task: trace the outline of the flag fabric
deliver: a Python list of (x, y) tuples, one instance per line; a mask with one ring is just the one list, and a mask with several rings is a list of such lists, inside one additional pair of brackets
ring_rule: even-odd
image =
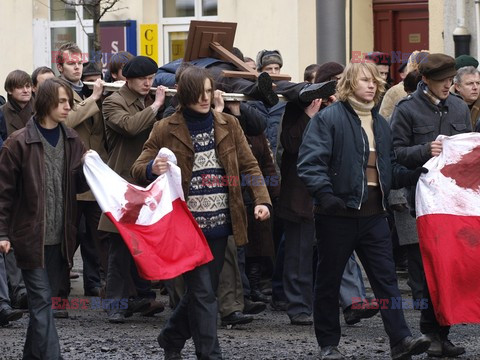
[(439, 156), (431, 158), (424, 166), (430, 170), (421, 176), (416, 189), (416, 202), (417, 224), (421, 252), (427, 281), (437, 320), (442, 325), (451, 325), (461, 323), (480, 323), (480, 133), (468, 133), (448, 137), (440, 135), (437, 139), (442, 142), (443, 149)]
[(130, 184), (108, 167), (94, 150), (86, 153), (84, 164), (84, 173), (92, 191), (100, 207), (105, 214), (114, 224), (125, 242), (135, 261), (140, 277), (149, 280), (160, 280), (173, 278), (200, 265), (207, 263), (213, 259), (209, 246), (201, 230), (186, 205), (181, 184), (181, 174), (180, 169), (176, 164), (175, 154), (163, 147), (158, 154), (169, 158), (169, 170), (164, 174), (160, 176), (146, 188)]

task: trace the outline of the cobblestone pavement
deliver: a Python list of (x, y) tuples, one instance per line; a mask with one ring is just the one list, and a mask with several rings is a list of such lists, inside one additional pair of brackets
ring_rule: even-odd
[[(125, 324), (113, 325), (107, 323), (105, 313), (101, 310), (70, 310), (70, 318), (55, 320), (61, 343), (62, 355), (66, 359), (163, 359), (163, 353), (156, 341), (156, 337), (171, 313), (171, 309), (167, 308), (164, 312), (154, 317), (146, 318), (134, 315)], [(219, 339), (225, 359), (278, 359), (309, 360), (318, 358), (318, 349), (315, 338), (313, 326), (291, 326), (287, 314), (268, 310), (263, 313), (255, 316), (255, 321), (250, 324), (235, 327), (231, 329), (219, 328)], [(389, 359), (389, 344), (379, 314), (373, 318), (363, 321), (355, 326), (346, 326), (342, 320), (342, 337), (339, 348), (351, 359)], [(28, 315), (21, 320), (13, 323), (8, 327), (0, 328), (0, 338), (2, 342), (0, 359), (20, 359), (28, 323)], [(480, 359), (480, 327), (476, 325), (459, 325), (452, 328), (451, 338), (454, 342), (466, 347), (467, 353), (461, 359)], [(418, 334), (419, 311), (405, 310), (407, 321), (414, 334)], [(73, 280), (73, 288), (71, 298), (82, 297), (82, 284), (81, 279)], [(185, 359), (195, 359), (193, 344), (190, 340), (182, 353)], [(400, 277), (399, 283), (403, 293), (408, 295), (405, 278)], [(426, 355), (413, 357), (415, 359), (427, 359)], [(167, 303), (167, 297), (161, 296), (161, 300)]]

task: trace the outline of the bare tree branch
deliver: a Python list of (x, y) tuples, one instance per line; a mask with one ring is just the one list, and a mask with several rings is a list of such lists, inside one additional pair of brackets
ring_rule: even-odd
[(100, 15), (100, 18), (102, 18), (104, 14), (114, 7), (119, 0), (113, 0), (105, 2), (107, 4), (103, 9), (103, 10)]
[(100, 29), (99, 24), (102, 17), (108, 12), (112, 12), (121, 10), (128, 9), (128, 7), (114, 8), (120, 0), (60, 0), (64, 5), (75, 8), (76, 16), (79, 20), (83, 30), (88, 37), (88, 34), (83, 23), (82, 19), (79, 14), (77, 7), (82, 6), (84, 10), (91, 18), (93, 22), (94, 44), (95, 51), (100, 51)]

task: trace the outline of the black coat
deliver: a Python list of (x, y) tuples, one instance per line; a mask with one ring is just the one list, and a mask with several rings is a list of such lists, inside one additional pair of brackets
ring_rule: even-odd
[(283, 152), (281, 162), (281, 182), (280, 197), (278, 207), (278, 216), (284, 219), (296, 222), (304, 221), (313, 222), (313, 200), (305, 185), (299, 177), (297, 171), (297, 162), (299, 149), (302, 142), (302, 137), (305, 129), (310, 121), (310, 117), (299, 107), (295, 104), (291, 102), (287, 104), (282, 121), (282, 129), (280, 137), (280, 141), (283, 148)]
[(448, 136), (472, 131), (472, 127), (470, 117), (470, 111), (465, 102), (454, 94), (450, 94), (444, 102), (444, 103), (437, 106), (432, 103), (423, 92), (425, 88), (425, 84), (421, 81), (417, 87), (416, 91), (399, 102), (396, 106), (391, 119), (391, 123), (393, 138), (393, 144), (399, 163), (409, 168), (415, 168), (422, 165), (431, 158), (430, 147), (430, 142), (434, 141), (440, 134)]
[[(299, 152), (297, 167), (299, 176), (305, 184), (309, 192), (314, 198), (314, 203), (319, 204), (316, 196), (323, 192), (332, 193), (342, 199), (349, 208), (360, 209), (362, 204), (366, 202), (368, 197), (366, 170), (369, 154), (368, 137), (362, 128), (360, 119), (348, 102), (337, 102), (318, 113), (311, 119), (304, 133), (303, 139)], [(391, 188), (400, 188), (410, 184), (407, 176), (411, 171), (397, 164), (392, 147), (390, 128), (386, 121), (378, 112), (378, 107), (372, 110), (374, 137), (380, 186), (383, 196), (383, 206), (386, 210), (386, 199)]]

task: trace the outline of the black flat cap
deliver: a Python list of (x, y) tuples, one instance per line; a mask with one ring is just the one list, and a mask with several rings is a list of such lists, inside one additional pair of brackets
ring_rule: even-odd
[(428, 54), (424, 60), (419, 64), (419, 72), (424, 76), (429, 79), (439, 81), (456, 75), (455, 60), (454, 58), (445, 54), (439, 53), (435, 53), (433, 54)]
[(136, 78), (151, 75), (156, 73), (158, 69), (157, 63), (152, 59), (148, 57), (144, 56), (136, 56), (129, 60), (125, 65), (122, 70), (123, 75), (127, 78)]

